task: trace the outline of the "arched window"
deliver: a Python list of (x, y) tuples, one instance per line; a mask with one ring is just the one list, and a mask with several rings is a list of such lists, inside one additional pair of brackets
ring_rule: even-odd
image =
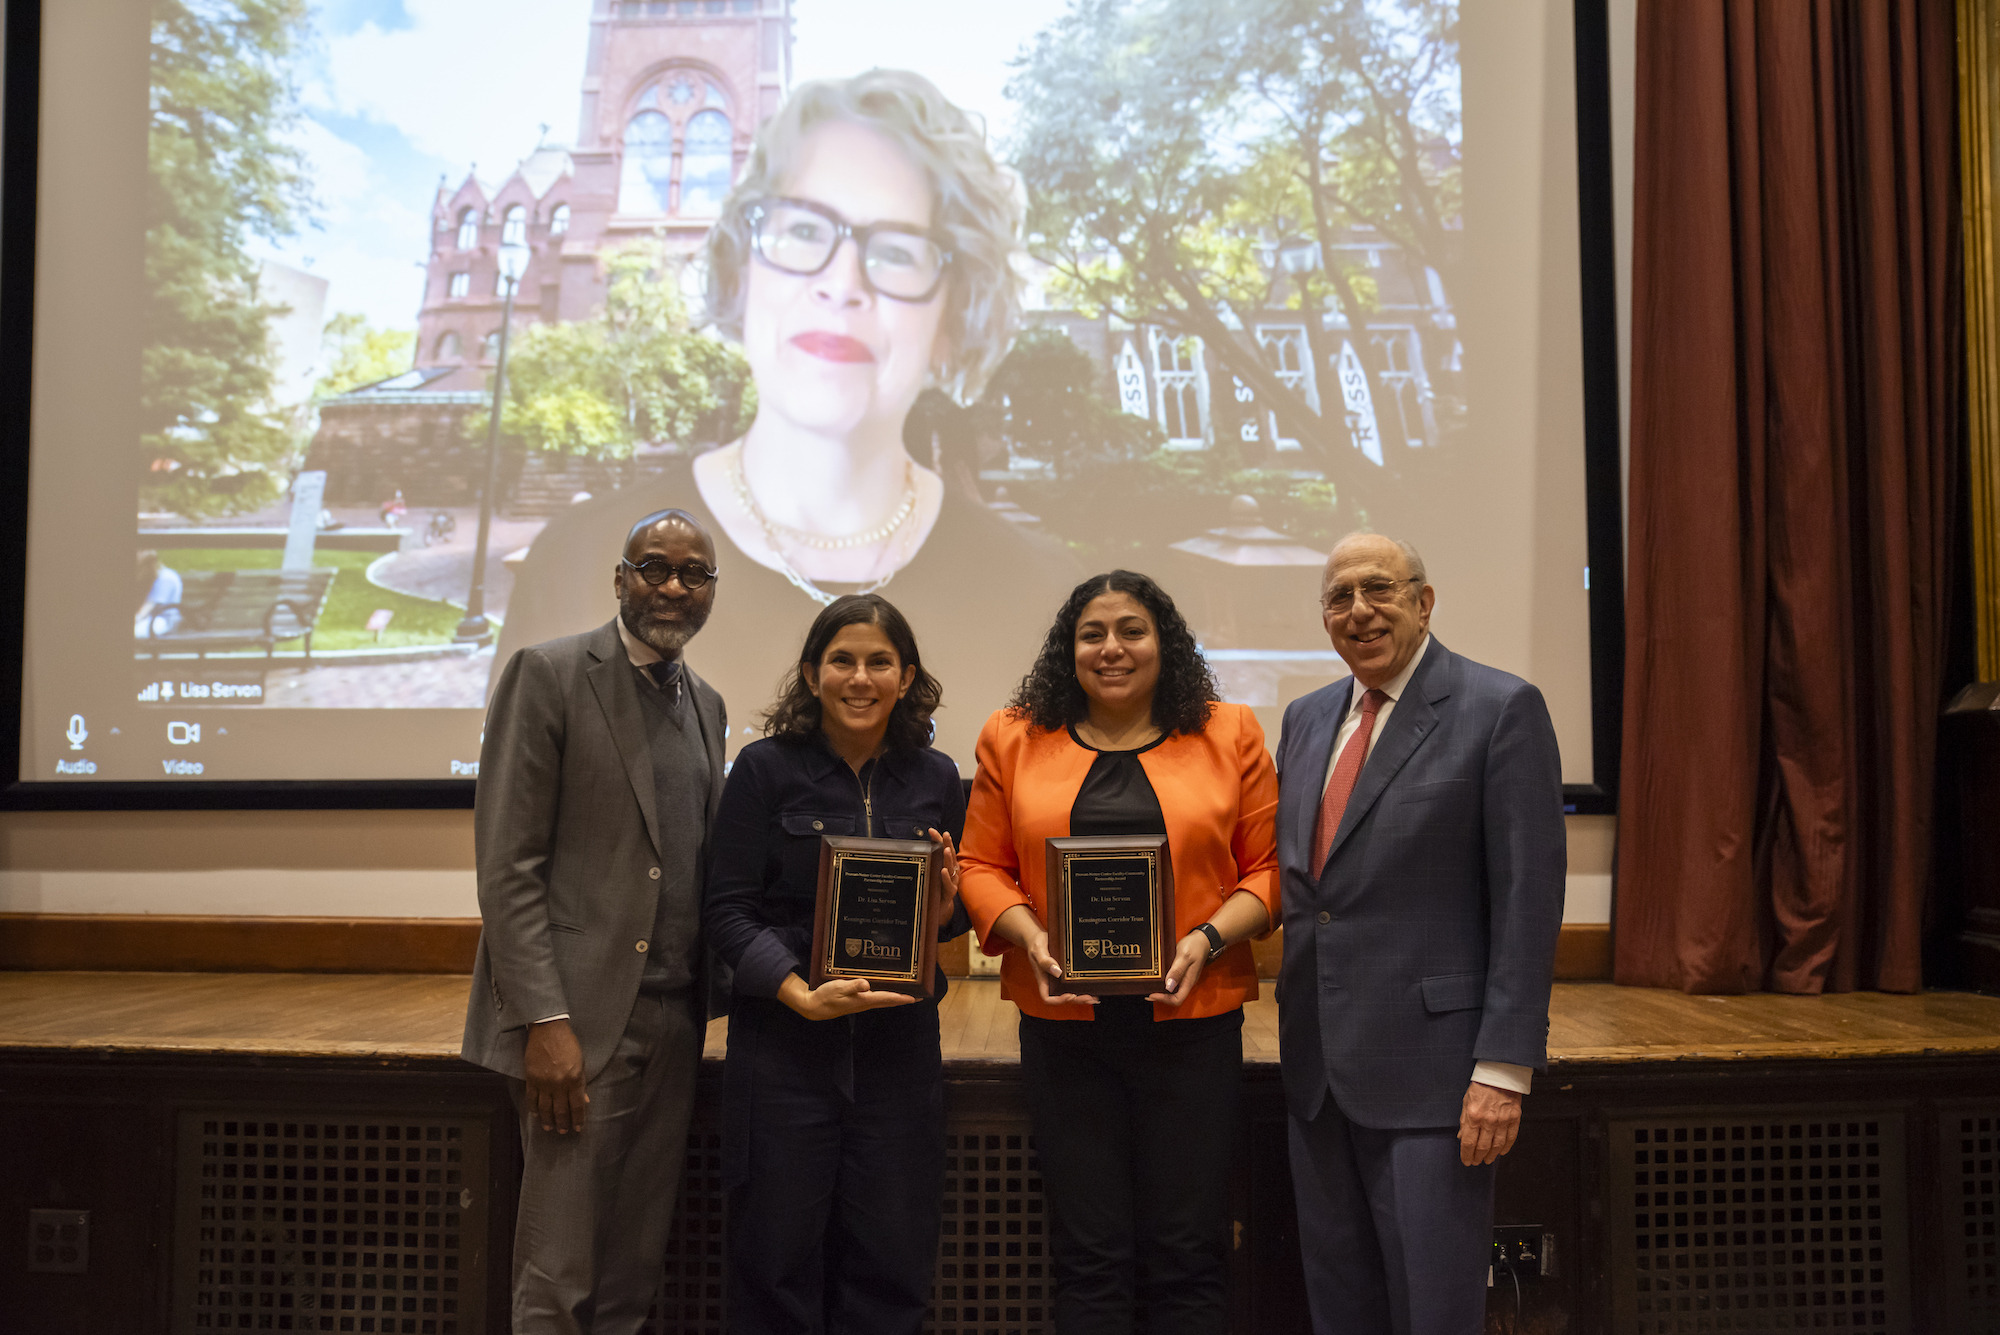
[(669, 194), (672, 165), (672, 122), (659, 111), (641, 111), (628, 125), (625, 135), (618, 211), (625, 214), (663, 214), (669, 212)]
[(474, 250), (478, 243), (478, 232), (479, 226), (478, 213), (476, 209), (468, 207), (460, 213), (457, 236), (457, 248), (462, 251)]
[(551, 235), (563, 234), (568, 230), (570, 222), (570, 205), (563, 203), (555, 206), (550, 215), (549, 230)]
[(482, 341), (481, 348), (482, 359), (486, 361), (494, 361), (498, 358), (501, 335), (500, 331), (496, 329), (486, 334)]
[(679, 212), (685, 216), (713, 217), (719, 215), (732, 181), (732, 134), (729, 118), (720, 111), (705, 108), (688, 121), (684, 145)]
[(504, 215), (502, 238), (502, 245), (527, 245), (527, 211), (524, 206), (516, 205), (509, 208)]
[(1159, 422), (1166, 432), (1169, 448), (1201, 448), (1207, 445), (1201, 387), (1201, 340), (1197, 337), (1174, 338), (1155, 330), (1152, 336), (1153, 368), (1158, 397)]
[(462, 349), (460, 338), (455, 331), (447, 331), (437, 339), (435, 350), (435, 359), (441, 361), (456, 360), (461, 357)]
[(461, 271), (450, 274), (448, 282), (448, 297), (455, 298), (461, 298), (469, 295), (469, 272)]

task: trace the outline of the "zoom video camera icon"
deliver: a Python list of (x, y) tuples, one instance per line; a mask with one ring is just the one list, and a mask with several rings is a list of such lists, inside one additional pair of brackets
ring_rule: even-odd
[(201, 741), (201, 723), (174, 721), (168, 723), (167, 731), (169, 743), (176, 745), (191, 745)]

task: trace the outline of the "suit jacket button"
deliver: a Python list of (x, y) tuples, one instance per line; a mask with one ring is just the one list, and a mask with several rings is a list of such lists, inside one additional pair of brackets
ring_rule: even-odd
[(635, 950), (641, 953), (647, 952), (648, 947), (648, 942), (641, 940), (635, 943)]
[(1332, 916), (1329, 912), (1323, 911), (1318, 914), (1318, 921), (1321, 925), (1331, 922)]
[(818, 820), (814, 820), (811, 827), (816, 831), (820, 831), (824, 829), (824, 825), (822, 821)]
[(657, 867), (650, 868), (648, 874), (650, 879), (657, 880), (661, 878), (661, 870)]

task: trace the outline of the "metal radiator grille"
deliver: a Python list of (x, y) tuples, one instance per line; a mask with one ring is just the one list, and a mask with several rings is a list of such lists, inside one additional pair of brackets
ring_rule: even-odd
[(2000, 1257), (1996, 1257), (1996, 1195), (2000, 1188), (2000, 1118), (1985, 1109), (1946, 1111), (1940, 1119), (1941, 1235), (1957, 1268), (1946, 1297), (1953, 1331), (1987, 1331), (2000, 1329)]
[(183, 1112), (179, 1116), (173, 1302), (175, 1332), (226, 1330), (355, 1332), (361, 1335), (483, 1335), (487, 1153), (485, 1124), (474, 1120), (373, 1116), (304, 1109), (239, 1109)]
[[(1614, 1329), (1620, 1335), (1695, 1335), (1699, 1332), (1819, 1330), (1904, 1333), (1910, 1330), (1903, 1124), (1899, 1114), (1876, 1111), (1841, 1115), (1782, 1110), (1613, 1122), (1609, 1125), (1613, 1219), (1624, 1218), (1612, 1237)], [(1620, 1194), (1630, 1209), (1615, 1213)]]
[(1027, 1122), (977, 1123), (954, 1120), (947, 1128), (947, 1155), (938, 1256), (928, 1331), (931, 1335), (1040, 1335), (1053, 1330), (1053, 1284), (1047, 1249), (1042, 1177)]
[[(1043, 1335), (1054, 1328), (1040, 1169), (1025, 1122), (981, 1122), (949, 1126), (941, 1226), (927, 1335)], [(721, 1180), (721, 1136), (715, 1129), (691, 1131), (680, 1201), (669, 1240), (662, 1285), (643, 1331), (648, 1335), (721, 1335), (724, 1330), (724, 1193)]]
[(647, 1322), (641, 1327), (645, 1335), (724, 1335), (723, 1245), (724, 1241), (724, 1195), (721, 1176), (721, 1136), (717, 1130), (698, 1127), (690, 1131), (678, 1203), (667, 1244), (664, 1275)]

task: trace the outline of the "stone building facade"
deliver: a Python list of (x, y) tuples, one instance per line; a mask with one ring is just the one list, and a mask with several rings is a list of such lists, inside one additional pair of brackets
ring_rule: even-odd
[(495, 359), (504, 301), (498, 255), (502, 244), (526, 244), (530, 257), (515, 299), (515, 323), (586, 319), (604, 298), (598, 253), (623, 242), (659, 235), (676, 252), (697, 249), (747, 158), (755, 130), (780, 105), (791, 80), (791, 0), (594, 0), (575, 145), (541, 144), (496, 186), (470, 172), (455, 188), (441, 183), (434, 201), (425, 293), (418, 319), (417, 368), (449, 372), (425, 385), (429, 392), (483, 390)]

